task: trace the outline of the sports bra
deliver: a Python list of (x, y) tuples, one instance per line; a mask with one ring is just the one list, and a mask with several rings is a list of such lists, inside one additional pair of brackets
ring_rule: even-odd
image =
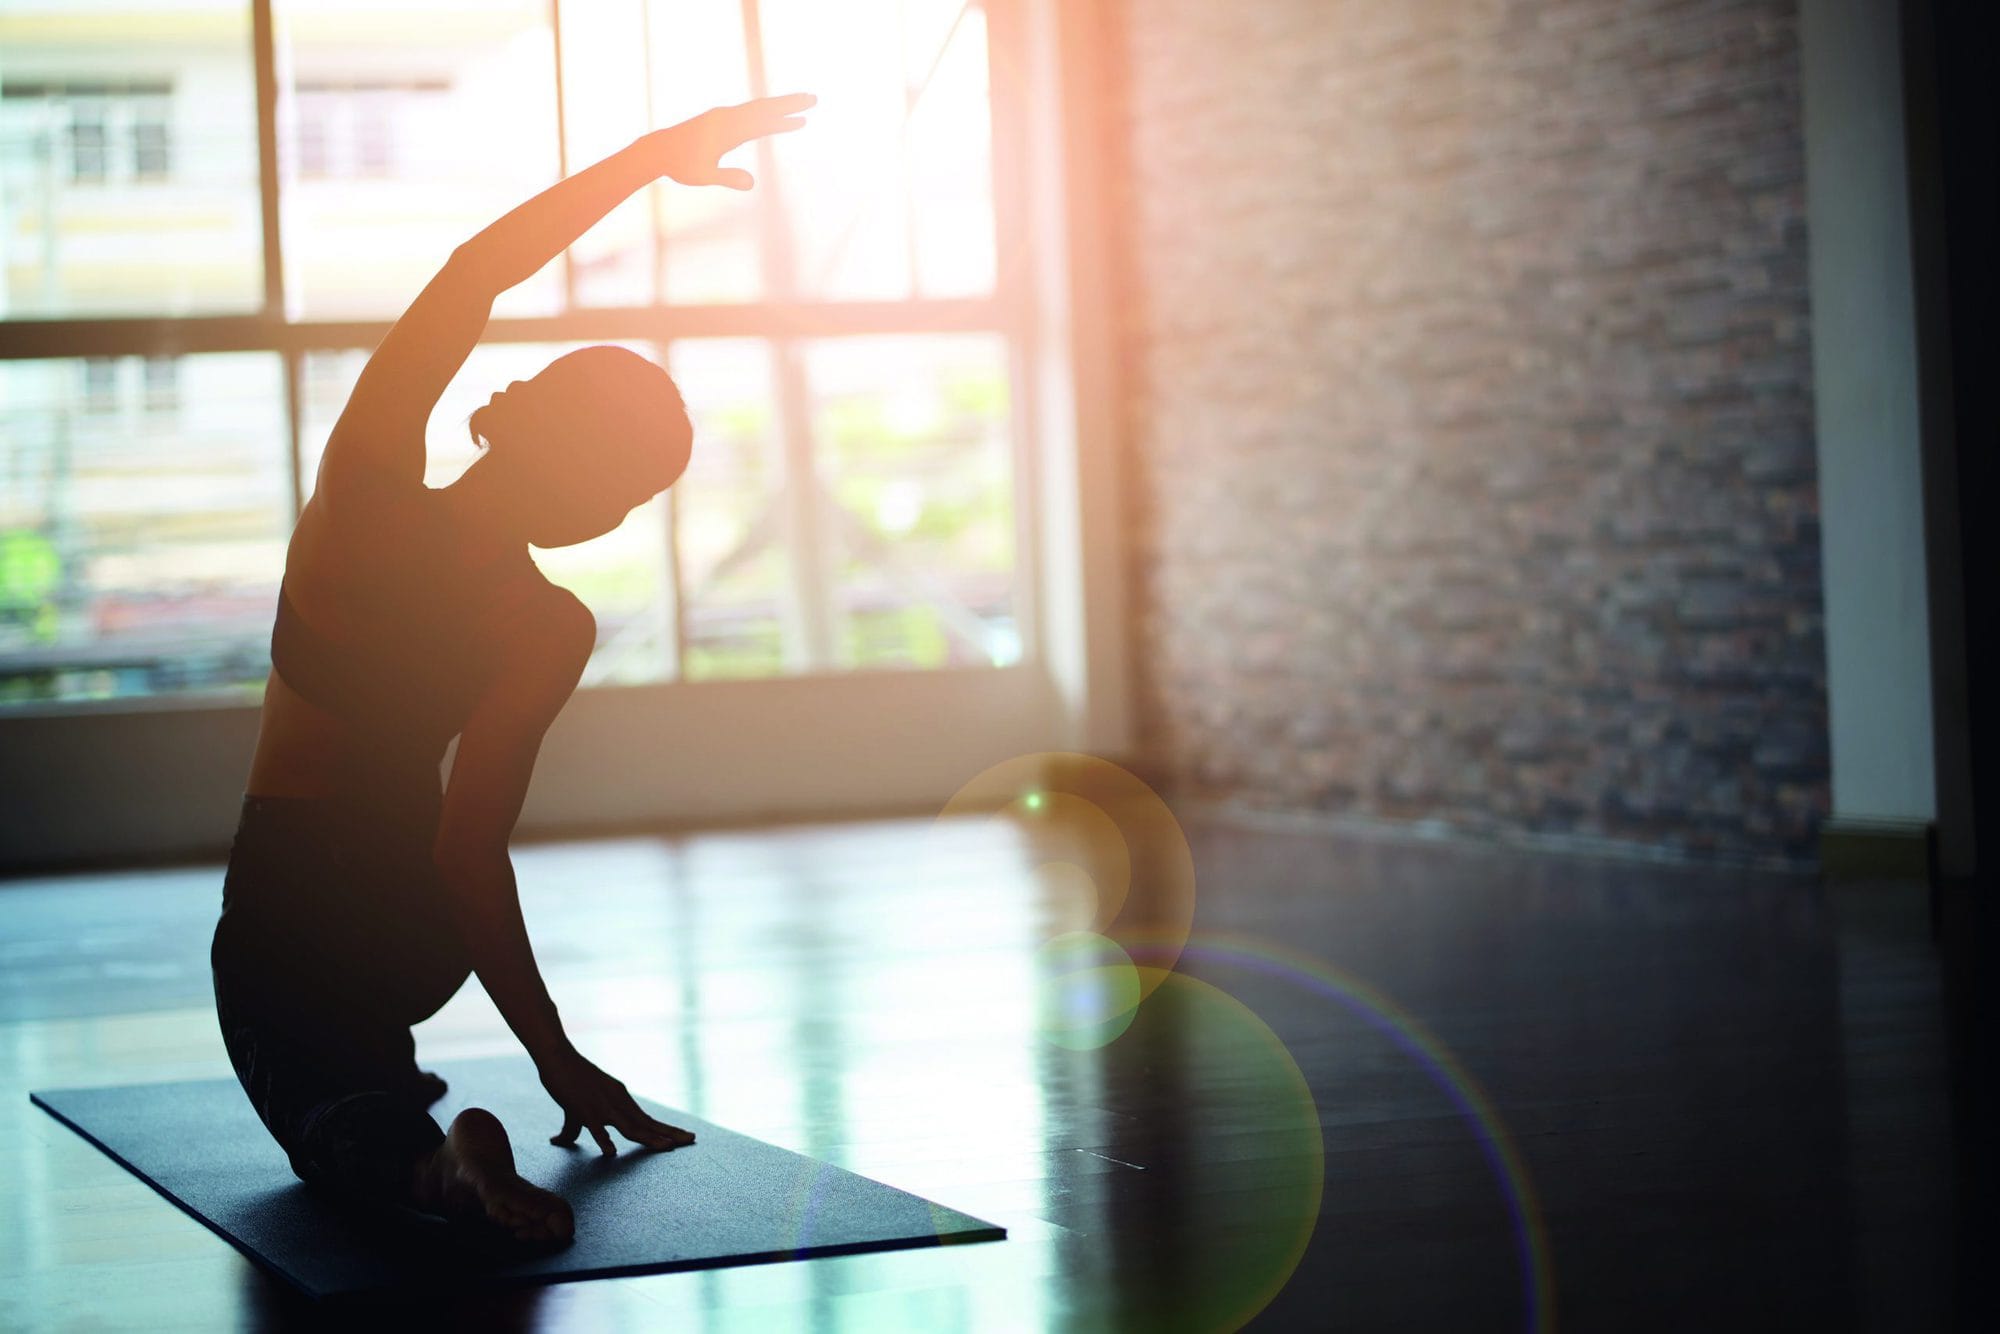
[(450, 529), (434, 498), (440, 493), (425, 487), (422, 500), (396, 519), (397, 537), (407, 550), (388, 573), (351, 587), (346, 596), (367, 599), (370, 611), (355, 640), (330, 639), (301, 615), (282, 580), (270, 646), (273, 667), (289, 688), (314, 705), (352, 724), (370, 740), (372, 749), (419, 755), (435, 765), (451, 738), (460, 732), (479, 694), (490, 681), (496, 658), (489, 635), (480, 635), (481, 624), (520, 584), (541, 579), (524, 547), (477, 569), (463, 566), (448, 541)]

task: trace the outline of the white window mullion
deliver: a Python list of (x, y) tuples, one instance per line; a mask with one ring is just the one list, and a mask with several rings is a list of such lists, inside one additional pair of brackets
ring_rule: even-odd
[(798, 342), (783, 338), (773, 343), (776, 416), (781, 454), (781, 485), (785, 508), (785, 530), (789, 577), (785, 624), (786, 664), (794, 671), (827, 671), (835, 667), (835, 601), (822, 485), (818, 477), (812, 439), (808, 389)]

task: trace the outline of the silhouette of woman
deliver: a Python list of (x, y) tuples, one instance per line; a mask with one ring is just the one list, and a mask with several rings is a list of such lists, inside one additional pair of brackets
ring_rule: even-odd
[[(442, 1132), (424, 1109), (444, 1092), (443, 1080), (417, 1069), (410, 1026), (433, 1013), (475, 972), (533, 1061), (564, 1122), (551, 1142), (573, 1146), (584, 1129), (610, 1155), (613, 1130), (651, 1149), (685, 1146), (694, 1136), (647, 1116), (622, 1084), (572, 1047), (540, 976), (523, 920), (507, 848), (543, 734), (574, 688), (595, 641), (595, 620), (579, 600), (540, 576), (526, 549), (574, 544), (606, 532), (681, 475), (692, 431), (673, 381), (650, 361), (616, 347), (583, 348), (493, 395), (470, 422), (484, 453), (449, 487), (424, 486), (426, 418), (478, 339), (497, 295), (532, 275), (623, 200), (656, 179), (748, 190), (752, 177), (718, 159), (746, 141), (799, 128), (813, 97), (797, 94), (717, 109), (645, 137), (527, 201), (459, 247), (374, 351), (330, 437), (314, 491), (291, 540), (272, 639), (273, 663), (211, 951), (219, 1023), (234, 1067), (254, 1106), (302, 1179), (348, 1197), (489, 1223), (523, 1241), (567, 1242), (575, 1227), (568, 1203), (518, 1176), (506, 1132), (491, 1112), (469, 1108)], [(443, 751), (459, 737), (448, 785), (439, 780)]]

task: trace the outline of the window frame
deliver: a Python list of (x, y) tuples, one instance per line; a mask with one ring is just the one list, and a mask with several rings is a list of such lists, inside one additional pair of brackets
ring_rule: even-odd
[[(549, 729), (517, 837), (636, 834), (723, 822), (934, 812), (977, 771), (1032, 752), (1087, 751), (1113, 759), (1130, 758), (1135, 735), (1128, 667), (1116, 277), (1120, 269), (1109, 171), (1118, 127), (1104, 90), (1115, 86), (1116, 20), (1106, 0), (985, 0), (992, 102), (998, 286), (993, 301), (847, 306), (839, 315), (813, 303), (763, 309), (687, 306), (619, 314), (636, 337), (813, 336), (863, 332), (983, 331), (998, 308), (1012, 358), (1017, 608), (1025, 656), (1012, 667), (898, 669), (608, 686), (579, 691)], [(222, 856), (228, 847), (261, 712), (255, 703), (192, 693), (24, 703), (0, 709), (0, 870)], [(37, 358), (157, 351), (267, 350), (302, 359), (305, 347), (371, 347), (385, 325), (294, 325), (256, 315), (165, 320), (0, 322), (0, 357)], [(489, 338), (551, 339), (550, 322), (498, 323)], [(263, 175), (273, 178), (275, 139), (262, 141)], [(252, 8), (269, 25), (268, 2)]]
[[(481, 344), (622, 341), (650, 344), (664, 362), (682, 339), (739, 338), (760, 340), (772, 357), (781, 488), (789, 500), (788, 572), (809, 610), (787, 634), (804, 642), (779, 680), (869, 673), (992, 672), (1005, 666), (841, 668), (833, 644), (834, 600), (816, 515), (817, 493), (796, 483), (812, 476), (815, 455), (802, 355), (809, 340), (867, 335), (990, 334), (1001, 340), (1007, 361), (1014, 554), (1013, 603), (1022, 667), (1036, 663), (1042, 651), (1037, 465), (1032, 418), (1038, 362), (1023, 230), (1027, 224), (1018, 187), (1026, 129), (1008, 71), (1021, 69), (1022, 0), (965, 0), (986, 16), (996, 281), (986, 295), (885, 300), (831, 300), (800, 298), (780, 195), (759, 190), (756, 217), (765, 298), (757, 301), (667, 305), (659, 297), (665, 266), (656, 255), (654, 302), (643, 306), (580, 306), (574, 262), (567, 249), (558, 259), (566, 307), (556, 315), (492, 318)], [(309, 488), (302, 474), (305, 359), (310, 352), (376, 348), (394, 320), (294, 318), (288, 311), (281, 198), (280, 121), (293, 113), (280, 86), (278, 17), (274, 0), (249, 0), (255, 87), (262, 268), (262, 308), (253, 312), (178, 316), (35, 317), (0, 320), (0, 360), (75, 358), (170, 358), (211, 353), (258, 352), (277, 354), (282, 365), (284, 442), (294, 524)], [(653, 682), (591, 684), (590, 691), (716, 682), (687, 680), (674, 495), (668, 492), (664, 556), (674, 640), (663, 677)], [(739, 0), (752, 98), (768, 95), (759, 0)], [(562, 0), (548, 0), (560, 174), (571, 171), (563, 125)], [(36, 712), (118, 711), (141, 697), (36, 702)], [(211, 694), (197, 690), (146, 695), (148, 706), (213, 703)], [(772, 146), (764, 140), (753, 149), (759, 179), (774, 179)], [(105, 151), (113, 151), (119, 137), (107, 119)], [(671, 243), (656, 230), (656, 252)]]

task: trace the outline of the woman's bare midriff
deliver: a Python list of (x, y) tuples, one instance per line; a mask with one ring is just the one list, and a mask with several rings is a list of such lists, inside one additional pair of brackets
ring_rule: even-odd
[[(360, 742), (351, 724), (299, 696), (273, 668), (267, 678), (258, 737), (245, 787), (246, 795), (318, 797), (336, 794), (342, 774), (352, 772), (349, 762)], [(288, 547), (286, 573), (288, 596), (309, 622), (340, 638), (353, 632), (338, 598), (323, 587), (310, 571), (337, 567), (343, 557), (324, 530), (323, 514), (317, 502), (305, 506)]]
[(349, 726), (293, 692), (274, 669), (267, 678), (258, 736), (245, 788), (247, 795), (316, 797), (334, 795), (337, 775), (344, 771), (343, 761), (354, 745)]
[[(365, 743), (352, 724), (296, 693), (274, 668), (268, 675), (256, 745), (245, 789), (247, 795), (320, 797), (339, 793), (345, 776), (355, 773)], [(354, 562), (357, 554), (341, 550), (316, 503), (307, 504), (288, 547), (286, 578), (288, 597), (306, 620), (339, 641), (359, 637), (362, 631), (342, 590), (322, 583), (312, 571), (341, 568)], [(524, 580), (529, 595), (554, 593), (555, 587), (531, 567)], [(400, 786), (404, 782), (437, 777), (412, 772), (380, 775), (385, 785)], [(518, 623), (532, 623), (536, 614), (516, 599), (509, 614)], [(379, 748), (367, 747), (377, 765), (381, 763)]]

